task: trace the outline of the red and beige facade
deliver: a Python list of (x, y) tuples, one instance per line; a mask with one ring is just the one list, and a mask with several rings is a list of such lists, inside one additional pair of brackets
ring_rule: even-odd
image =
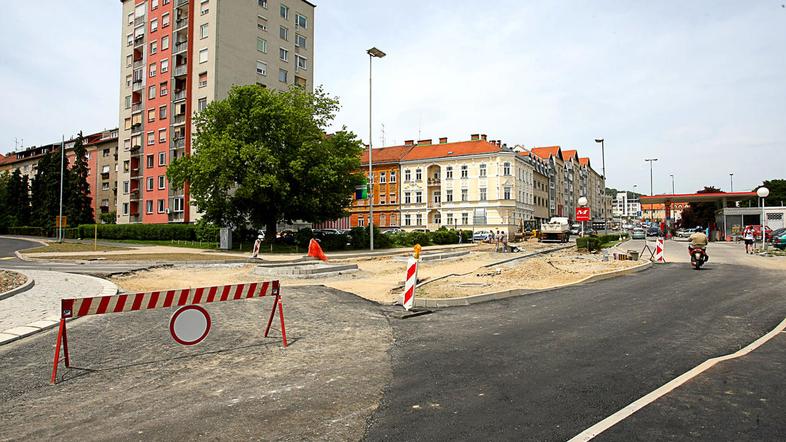
[(368, 170), (369, 159), (367, 149), (362, 153), (361, 167), (369, 181), (373, 183), (372, 192), (368, 199), (354, 199), (350, 208), (350, 227), (369, 226), (370, 212), (369, 199), (373, 200), (373, 217), (374, 225), (380, 228), (400, 227), (400, 198), (399, 185), (401, 160), (413, 149), (413, 145), (404, 145), (374, 149), (372, 156), (372, 175), (369, 179)]
[(314, 39), (314, 4), (304, 0), (122, 0), (122, 18), (119, 153), (118, 223), (158, 223), (193, 222), (198, 217), (196, 207), (190, 204), (187, 184), (183, 189), (170, 187), (166, 177), (167, 166), (175, 159), (192, 153), (193, 116), (212, 101), (225, 98), (233, 85), (258, 84), (272, 89), (285, 90), (294, 85), (313, 89)]

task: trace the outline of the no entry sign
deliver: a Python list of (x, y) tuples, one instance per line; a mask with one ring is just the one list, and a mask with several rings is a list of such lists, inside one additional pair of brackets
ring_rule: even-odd
[(197, 344), (203, 340), (209, 332), (211, 325), (211, 320), (209, 315), (203, 307), (196, 305), (188, 305), (177, 310), (172, 316), (170, 320), (170, 333), (173, 339), (180, 344), (189, 346)]
[(590, 208), (586, 207), (578, 207), (574, 210), (576, 210), (576, 215), (575, 217), (576, 221), (590, 221)]

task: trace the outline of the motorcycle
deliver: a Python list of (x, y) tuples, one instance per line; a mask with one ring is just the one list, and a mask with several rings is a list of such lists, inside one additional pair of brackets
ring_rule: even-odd
[(691, 264), (695, 270), (700, 270), (702, 265), (706, 263), (709, 258), (707, 254), (705, 249), (700, 247), (689, 247), (689, 251), (691, 258)]

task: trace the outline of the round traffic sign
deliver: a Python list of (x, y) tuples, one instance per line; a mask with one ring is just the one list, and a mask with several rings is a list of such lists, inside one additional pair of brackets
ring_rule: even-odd
[(208, 335), (211, 325), (211, 320), (207, 311), (202, 307), (198, 305), (188, 305), (177, 310), (172, 316), (170, 320), (170, 334), (175, 341), (183, 345), (195, 345), (202, 341)]

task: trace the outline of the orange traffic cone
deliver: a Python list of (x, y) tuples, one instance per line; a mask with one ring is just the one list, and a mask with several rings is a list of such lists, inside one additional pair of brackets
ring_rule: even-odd
[(327, 257), (324, 253), (316, 239), (311, 239), (309, 244), (308, 253), (308, 257), (313, 257), (326, 262), (329, 261)]

